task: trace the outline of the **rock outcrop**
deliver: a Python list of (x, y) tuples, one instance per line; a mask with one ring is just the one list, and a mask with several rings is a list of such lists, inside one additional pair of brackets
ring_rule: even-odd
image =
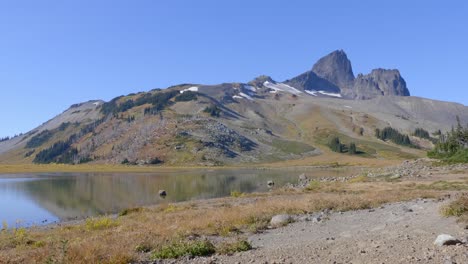
[(344, 98), (355, 99), (369, 99), (381, 96), (409, 96), (410, 94), (405, 81), (398, 70), (374, 69), (371, 73), (366, 75), (360, 74), (355, 78), (352, 68), (351, 62), (343, 50), (338, 50), (331, 53), (317, 61), (311, 70), (297, 76), (285, 82), (287, 84), (298, 89), (314, 91), (322, 91), (334, 93), (340, 93)]

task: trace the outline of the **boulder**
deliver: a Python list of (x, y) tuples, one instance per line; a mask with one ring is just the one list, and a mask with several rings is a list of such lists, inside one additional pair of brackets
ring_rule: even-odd
[(167, 194), (168, 193), (164, 190), (159, 190), (159, 192), (158, 192), (161, 197), (165, 197)]
[(277, 215), (273, 216), (270, 222), (270, 225), (273, 227), (279, 227), (284, 226), (291, 222), (292, 221), (292, 217), (290, 215), (284, 214), (279, 214), (281, 215)]
[(461, 243), (461, 241), (457, 239), (450, 235), (444, 234), (442, 234), (438, 236), (434, 242), (434, 245), (440, 246), (449, 245), (453, 245)]

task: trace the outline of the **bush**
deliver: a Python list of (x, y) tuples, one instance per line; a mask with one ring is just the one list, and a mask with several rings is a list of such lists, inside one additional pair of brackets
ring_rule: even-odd
[(468, 196), (463, 196), (452, 202), (446, 206), (442, 208), (442, 214), (445, 216), (453, 216), (460, 217), (464, 215), (468, 214)]
[(117, 221), (112, 219), (108, 217), (103, 217), (101, 218), (91, 218), (86, 220), (85, 224), (85, 228), (88, 230), (98, 230), (105, 229), (117, 226), (118, 225)]
[(213, 244), (209, 241), (205, 240), (198, 240), (196, 241), (188, 241), (190, 242), (182, 241), (174, 242), (168, 245), (163, 246), (159, 249), (155, 251), (151, 254), (152, 259), (162, 259), (177, 258), (183, 256), (193, 256), (191, 257), (200, 256), (207, 256), (215, 253), (215, 248)]
[(224, 254), (233, 254), (237, 252), (241, 252), (250, 250), (252, 247), (248, 241), (244, 240), (240, 240), (233, 243), (224, 243), (217, 247), (217, 253)]

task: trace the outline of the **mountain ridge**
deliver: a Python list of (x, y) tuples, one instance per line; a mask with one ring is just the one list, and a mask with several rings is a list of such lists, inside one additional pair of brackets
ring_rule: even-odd
[[(23, 135), (0, 143), (0, 163), (18, 163), (45, 162), (80, 163), (87, 162), (104, 163), (188, 165), (214, 166), (228, 164), (266, 163), (286, 160), (313, 159), (321, 156), (338, 157), (327, 149), (327, 141), (330, 136), (338, 136), (347, 144), (354, 141), (364, 154), (353, 158), (363, 162), (384, 157), (405, 158), (420, 156), (423, 152), (416, 149), (398, 147), (375, 138), (374, 129), (389, 126), (409, 135), (417, 128), (423, 128), (435, 133), (438, 129), (449, 130), (458, 115), (463, 122), (468, 122), (468, 107), (457, 104), (409, 96), (409, 91), (398, 70), (375, 69), (370, 74), (354, 77), (351, 64), (344, 51), (335, 51), (321, 59), (308, 71), (284, 82), (278, 82), (265, 75), (259, 76), (247, 83), (225, 83), (217, 85), (184, 84), (117, 97), (107, 102), (96, 100), (74, 105), (42, 125)], [(425, 149), (432, 143), (411, 136), (412, 141)], [(343, 68), (334, 72), (337, 67)]]

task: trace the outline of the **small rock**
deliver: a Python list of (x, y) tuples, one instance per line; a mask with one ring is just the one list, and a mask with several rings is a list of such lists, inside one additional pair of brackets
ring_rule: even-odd
[(271, 180), (267, 182), (267, 185), (271, 187), (272, 185), (273, 187), (275, 183), (273, 182), (275, 181), (271, 181)]
[(304, 181), (307, 180), (307, 176), (303, 173), (304, 174), (299, 175), (299, 179), (300, 181)]
[(317, 223), (321, 221), (322, 220), (321, 217), (316, 216), (318, 217), (313, 217), (312, 220), (313, 223)]
[(444, 234), (442, 234), (438, 236), (434, 242), (434, 245), (440, 246), (449, 245), (454, 245), (460, 243), (461, 243), (461, 241), (455, 238), (450, 235)]
[(165, 197), (167, 194), (168, 193), (164, 190), (159, 190), (159, 192), (158, 192), (161, 197)]
[(270, 222), (271, 226), (276, 227), (284, 226), (291, 222), (292, 220), (291, 216), (286, 214), (280, 214), (282, 215), (277, 215), (273, 216)]

